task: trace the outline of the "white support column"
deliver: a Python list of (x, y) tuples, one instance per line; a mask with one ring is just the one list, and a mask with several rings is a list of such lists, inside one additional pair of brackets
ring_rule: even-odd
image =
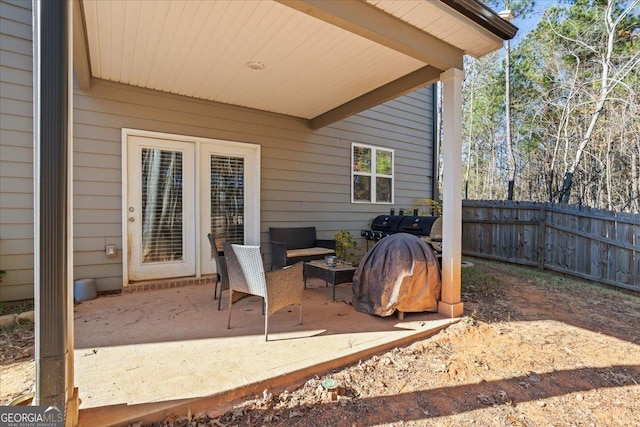
[(443, 121), (442, 144), (443, 166), (443, 239), (442, 268), (442, 283), (441, 300), (438, 307), (439, 313), (451, 318), (460, 317), (463, 312), (463, 305), (461, 301), (461, 244), (462, 222), (462, 86), (464, 72), (459, 69), (452, 68), (441, 74), (441, 80), (443, 87), (443, 106), (442, 111)]
[(80, 30), (74, 25), (76, 16), (80, 14), (77, 1), (67, 1), (68, 25), (68, 63), (67, 82), (68, 92), (67, 131), (68, 143), (67, 160), (68, 164), (67, 177), (67, 234), (68, 238), (67, 247), (67, 269), (69, 273), (67, 277), (67, 341), (66, 345), (68, 353), (67, 362), (67, 385), (65, 427), (78, 427), (80, 401), (77, 387), (75, 387), (75, 364), (74, 351), (75, 347), (74, 334), (74, 300), (73, 296), (74, 288), (74, 261), (73, 228), (74, 224), (73, 205), (73, 164), (74, 136), (73, 132), (74, 114), (73, 100), (74, 90), (74, 66), (73, 53), (75, 40), (81, 36), (76, 33)]

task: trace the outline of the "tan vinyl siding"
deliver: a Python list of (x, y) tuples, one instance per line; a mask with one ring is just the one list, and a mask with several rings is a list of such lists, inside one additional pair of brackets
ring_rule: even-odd
[(384, 204), (371, 205), (350, 203), (350, 157), (351, 143), (356, 142), (393, 148), (396, 156), (395, 207), (409, 207), (417, 197), (429, 197), (431, 166), (431, 89), (423, 89), (318, 131), (310, 131), (303, 121), (269, 113), (254, 111), (93, 79), (90, 92), (75, 91), (75, 165), (74, 169), (75, 259), (75, 277), (95, 277), (99, 290), (120, 289), (123, 258), (109, 259), (104, 255), (105, 244), (114, 243), (122, 250), (121, 197), (121, 128), (127, 128), (261, 144), (261, 240), (269, 260), (269, 226), (316, 225), (320, 238), (330, 238), (341, 229), (349, 229), (358, 237), (360, 228), (366, 228), (372, 217), (387, 212), (391, 206)]
[[(359, 125), (368, 132), (358, 135), (353, 135), (350, 140), (354, 142), (395, 149), (395, 180), (394, 184), (395, 196), (394, 205), (397, 211), (397, 207), (408, 207), (414, 204), (415, 199), (419, 197), (431, 197), (432, 155), (432, 144), (424, 143), (431, 140), (432, 130), (431, 89), (422, 89), (369, 110), (347, 119), (334, 126), (346, 131), (352, 128), (347, 129), (343, 124), (352, 124)], [(384, 213), (392, 206), (386, 205), (377, 205), (380, 213)]]
[[(395, 149), (395, 207), (409, 207), (417, 197), (429, 197), (431, 185), (431, 90), (426, 88), (402, 97), (317, 131), (311, 131), (303, 120), (93, 79), (90, 91), (74, 90), (74, 278), (95, 278), (100, 292), (122, 288), (122, 128), (127, 128), (251, 143), (261, 145), (261, 237), (268, 262), (270, 258), (269, 226), (317, 226), (319, 238), (330, 238), (341, 229), (348, 229), (357, 236), (373, 217), (389, 211), (389, 204), (351, 204), (350, 155), (352, 142)], [(0, 301), (33, 297), (33, 157), (31, 1), (0, 1), (0, 94), (2, 98), (0, 132), (0, 269), (9, 270), (0, 287)], [(116, 244), (119, 257), (110, 260), (105, 254), (106, 244)]]
[(1, 278), (0, 289), (0, 301), (20, 300), (33, 297), (33, 143), (32, 60), (31, 1), (0, 1), (0, 269), (8, 272)]

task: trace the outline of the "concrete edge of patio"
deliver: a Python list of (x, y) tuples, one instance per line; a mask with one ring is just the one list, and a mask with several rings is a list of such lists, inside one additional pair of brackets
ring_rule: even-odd
[(205, 410), (210, 414), (222, 414), (231, 409), (236, 401), (250, 397), (267, 389), (272, 392), (279, 392), (287, 388), (298, 387), (311, 377), (324, 375), (332, 370), (344, 367), (363, 359), (385, 352), (395, 347), (407, 345), (433, 335), (461, 319), (456, 318), (438, 326), (428, 329), (368, 348), (280, 375), (241, 386), (229, 391), (208, 396), (132, 405), (114, 405), (90, 408), (80, 410), (79, 421), (81, 427), (126, 426), (138, 422), (145, 424), (164, 420), (170, 413), (186, 414), (188, 410), (195, 413)]

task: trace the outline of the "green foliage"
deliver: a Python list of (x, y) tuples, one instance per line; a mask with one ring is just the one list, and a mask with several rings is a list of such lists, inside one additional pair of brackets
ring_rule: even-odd
[(338, 259), (348, 261), (352, 259), (353, 253), (353, 249), (356, 249), (357, 243), (354, 239), (352, 234), (346, 230), (341, 230), (335, 234), (336, 248), (336, 254)]
[(442, 216), (442, 202), (428, 198), (420, 198), (415, 200), (414, 204), (410, 207), (410, 212), (413, 212), (416, 208), (418, 211), (418, 215), (425, 216)]

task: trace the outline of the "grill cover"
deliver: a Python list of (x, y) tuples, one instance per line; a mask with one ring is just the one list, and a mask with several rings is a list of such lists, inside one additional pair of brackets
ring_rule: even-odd
[(383, 239), (377, 243), (364, 257), (353, 277), (353, 306), (359, 311), (384, 317), (392, 315), (395, 311), (408, 312), (437, 311), (437, 307), (440, 296), (441, 284), (438, 263), (432, 251), (426, 243), (416, 236), (405, 233), (397, 233)]

